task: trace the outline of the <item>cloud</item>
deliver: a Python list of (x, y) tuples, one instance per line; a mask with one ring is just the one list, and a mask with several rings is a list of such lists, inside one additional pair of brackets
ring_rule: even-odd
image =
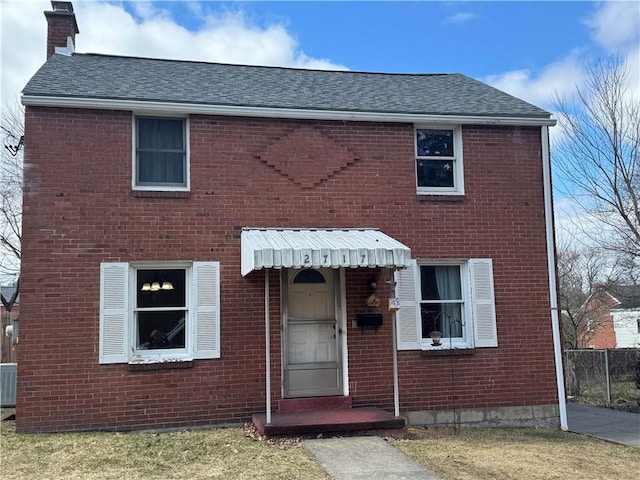
[(24, 2), (17, 0), (2, 0), (0, 20), (1, 50), (0, 81), (2, 105), (18, 103), (20, 91), (30, 77), (45, 60), (46, 56), (46, 21), (42, 11), (51, 9), (51, 2), (43, 1), (36, 2), (30, 1)]
[[(283, 25), (274, 23), (263, 26), (251, 23), (240, 9), (216, 14), (202, 12), (201, 26), (193, 32), (175, 22), (168, 10), (145, 3), (135, 3), (137, 21), (118, 5), (101, 3), (80, 3), (76, 10), (79, 21), (89, 26), (78, 40), (79, 51), (123, 55), (154, 57), (202, 61), (309, 68), (346, 69), (346, 67), (327, 60), (310, 58), (304, 53), (296, 40)], [(197, 3), (190, 7), (198, 9)]]
[(614, 51), (627, 47), (632, 44), (637, 44), (640, 37), (640, 3), (633, 1), (618, 1), (614, 2), (607, 2), (598, 9), (585, 20), (585, 24), (592, 29), (592, 36), (595, 41), (610, 51)]
[(503, 91), (543, 108), (548, 108), (552, 106), (555, 93), (562, 95), (566, 94), (574, 90), (576, 85), (581, 83), (584, 75), (583, 63), (580, 57), (580, 52), (576, 50), (565, 57), (544, 67), (540, 71), (535, 73), (525, 69), (511, 71), (485, 77), (483, 81)]
[[(587, 65), (597, 57), (594, 53), (599, 49), (599, 45), (584, 45), (576, 48), (566, 56), (534, 72), (526, 69), (519, 69), (488, 76), (482, 79), (486, 83), (517, 97), (553, 112), (556, 95), (570, 97), (575, 93), (576, 88), (584, 85)], [(622, 55), (628, 75), (627, 80), (627, 94), (636, 101), (640, 96), (640, 3), (632, 2), (607, 2), (592, 14), (585, 23), (593, 30), (593, 39), (605, 48), (603, 59), (614, 52)], [(550, 130), (552, 146), (563, 139), (564, 133), (560, 127), (556, 126)]]
[[(199, 25), (192, 31), (177, 23), (169, 9), (162, 3), (132, 2), (133, 13), (126, 11), (120, 3), (112, 3), (75, 0), (74, 7), (80, 32), (76, 39), (76, 50), (80, 52), (228, 63), (263, 65), (336, 70), (348, 69), (328, 59), (313, 58), (306, 55), (294, 36), (280, 23), (261, 25), (251, 22), (240, 9), (221, 13), (204, 12), (201, 4), (191, 2), (187, 3), (188, 10), (201, 12)], [(2, 103), (18, 100), (20, 90), (45, 60), (47, 27), (43, 11), (52, 9), (49, 1), (2, 0), (2, 15), (0, 27), (2, 36)]]
[(442, 23), (449, 24), (462, 24), (468, 22), (476, 16), (474, 13), (468, 12), (459, 12), (455, 14), (445, 18)]
[(629, 69), (630, 74), (629, 83), (632, 91), (636, 100), (640, 100), (640, 43), (635, 48), (629, 51), (627, 55), (627, 65)]

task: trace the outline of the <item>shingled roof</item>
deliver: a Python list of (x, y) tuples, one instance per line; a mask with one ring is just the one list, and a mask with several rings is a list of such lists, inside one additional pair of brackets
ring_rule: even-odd
[(548, 120), (551, 114), (535, 106), (461, 74), (393, 74), (344, 71), (327, 71), (272, 67), (237, 65), (74, 53), (70, 56), (55, 54), (34, 75), (23, 90), (23, 101), (27, 104), (38, 104), (37, 99), (42, 97), (172, 103), (197, 105), (253, 107), (258, 108), (403, 114), (524, 118)]
[(608, 292), (619, 303), (612, 309), (620, 310), (629, 309), (636, 309), (640, 308), (640, 286), (619, 286), (611, 288)]

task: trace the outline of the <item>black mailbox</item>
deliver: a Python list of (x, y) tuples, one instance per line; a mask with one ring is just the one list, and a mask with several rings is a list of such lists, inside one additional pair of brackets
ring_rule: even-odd
[(365, 313), (367, 314), (356, 314), (356, 323), (357, 327), (362, 328), (378, 328), (382, 326), (383, 322), (383, 315), (381, 314)]

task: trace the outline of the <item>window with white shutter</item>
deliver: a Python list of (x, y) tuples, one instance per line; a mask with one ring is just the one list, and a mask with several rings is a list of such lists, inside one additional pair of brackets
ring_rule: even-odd
[(129, 324), (128, 291), (129, 267), (127, 263), (102, 263), (100, 274), (101, 283), (100, 288), (100, 327), (99, 362), (103, 364), (128, 362), (128, 328)]
[(492, 259), (471, 259), (466, 262), (437, 261), (421, 262), (412, 261), (406, 269), (396, 272), (396, 295), (400, 302), (400, 308), (397, 313), (397, 344), (399, 350), (492, 347), (497, 346), (497, 335), (494, 297)]
[(193, 266), (194, 290), (195, 343), (195, 358), (220, 358), (220, 283), (219, 279), (220, 269), (218, 262), (195, 262)]
[(417, 292), (416, 272), (418, 271), (418, 266), (416, 260), (411, 260), (409, 265), (405, 269), (396, 271), (395, 276), (395, 292), (400, 304), (400, 309), (396, 312), (397, 330), (397, 346), (399, 350), (412, 350), (420, 348), (419, 303), (415, 300), (418, 297)]
[(219, 262), (202, 262), (184, 263), (102, 263), (101, 268), (100, 330), (100, 363), (146, 363), (191, 360), (195, 358), (220, 358), (220, 287)]

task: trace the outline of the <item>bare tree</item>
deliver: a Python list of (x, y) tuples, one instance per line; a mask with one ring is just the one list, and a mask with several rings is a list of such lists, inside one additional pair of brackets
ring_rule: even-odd
[(554, 148), (553, 155), (557, 188), (574, 199), (582, 213), (582, 231), (592, 243), (612, 255), (618, 266), (625, 268), (626, 281), (637, 281), (640, 273), (640, 144), (640, 102), (634, 98), (629, 87), (629, 73), (624, 60), (617, 55), (605, 61), (598, 61), (588, 66), (585, 85), (576, 87), (573, 97), (556, 97), (556, 109), (558, 113), (558, 123), (564, 135)]
[(23, 166), (24, 116), (24, 109), (17, 103), (10, 106), (5, 105), (2, 109), (0, 128), (3, 141), (2, 150), (0, 154), (0, 279), (1, 283), (14, 283), (17, 287), (9, 299), (0, 294), (0, 299), (7, 312), (11, 311), (19, 292), (19, 281), (21, 249)]
[(602, 314), (608, 311), (608, 304), (602, 300), (611, 284), (611, 280), (607, 275), (608, 268), (606, 260), (595, 248), (577, 248), (567, 245), (562, 245), (558, 247), (557, 258), (557, 269), (559, 288), (559, 296), (562, 318), (563, 345), (565, 349), (575, 349), (586, 348), (598, 329), (605, 324), (606, 318)]

